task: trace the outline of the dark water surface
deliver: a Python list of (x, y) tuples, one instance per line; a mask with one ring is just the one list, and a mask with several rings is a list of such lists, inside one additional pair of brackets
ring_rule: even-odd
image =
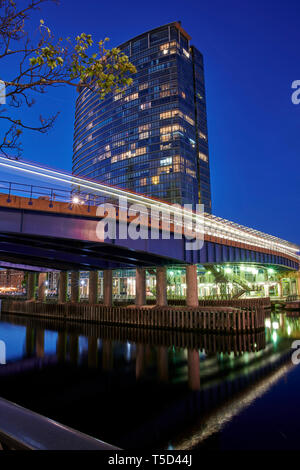
[(300, 368), (291, 364), (292, 342), (300, 337), (300, 322), (297, 316), (290, 317), (280, 313), (270, 315), (266, 322), (266, 331), (257, 334), (234, 336), (174, 332), (70, 323), (35, 319), (2, 314), (0, 321), (0, 396), (26, 407), (74, 428), (122, 448), (171, 449), (300, 449)]

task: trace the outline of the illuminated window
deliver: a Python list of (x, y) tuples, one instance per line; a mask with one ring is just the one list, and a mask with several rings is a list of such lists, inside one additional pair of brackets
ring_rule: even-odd
[(160, 140), (163, 142), (167, 142), (167, 141), (171, 140), (171, 134), (165, 134), (160, 136)]
[(145, 82), (139, 85), (139, 89), (140, 91), (148, 88), (149, 84), (148, 86), (148, 82)]
[(194, 178), (196, 178), (196, 173), (195, 171), (188, 168), (186, 168), (186, 173), (190, 175)]
[(143, 110), (151, 108), (151, 102), (149, 102), (141, 104), (140, 108), (142, 109), (140, 110)]
[(143, 147), (136, 149), (136, 155), (142, 155), (146, 153), (146, 147)]
[(114, 101), (116, 101), (122, 98), (123, 94), (121, 93), (119, 93), (114, 96)]
[(175, 124), (171, 126), (167, 126), (160, 128), (160, 134), (166, 134), (172, 132), (179, 131), (184, 132), (184, 128), (180, 125), (179, 124)]
[(170, 173), (170, 172), (172, 169), (172, 165), (168, 165), (170, 166), (164, 166), (160, 168), (158, 168), (158, 172), (159, 174), (166, 173)]
[(139, 132), (143, 132), (149, 130), (151, 128), (151, 124), (144, 124), (146, 125), (139, 126)]
[(160, 150), (162, 151), (166, 150), (171, 149), (171, 143), (167, 143), (169, 144), (161, 144), (160, 146)]
[(144, 139), (149, 137), (149, 132), (144, 132), (139, 134), (139, 139)]
[(203, 133), (200, 131), (199, 132), (199, 137), (204, 140), (207, 140), (207, 136)]
[(155, 185), (159, 184), (159, 176), (153, 176), (152, 179), (152, 183)]
[(142, 178), (140, 181), (140, 185), (143, 186), (147, 185), (147, 178)]
[(199, 158), (206, 162), (208, 162), (208, 158), (207, 155), (206, 155), (203, 153), (199, 152)]
[(126, 102), (138, 99), (139, 96), (138, 93), (134, 93), (134, 94), (129, 95), (125, 97), (124, 101), (126, 101)]
[(166, 157), (168, 158), (161, 159), (160, 162), (160, 166), (164, 166), (172, 164), (172, 157)]

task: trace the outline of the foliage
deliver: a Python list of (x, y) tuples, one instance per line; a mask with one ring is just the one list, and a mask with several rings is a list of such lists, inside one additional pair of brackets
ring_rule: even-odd
[[(0, 142), (0, 151), (7, 155), (11, 151), (18, 157), (22, 149), (20, 142), (20, 137), (24, 129), (28, 129), (45, 133), (52, 127), (58, 115), (47, 117), (40, 116), (38, 126), (26, 122), (24, 108), (31, 108), (36, 100), (32, 97), (36, 94), (44, 94), (49, 87), (64, 85), (77, 87), (79, 91), (83, 88), (87, 88), (98, 94), (101, 100), (111, 91), (121, 91), (133, 82), (130, 75), (137, 71), (124, 54), (117, 48), (107, 49), (108, 37), (95, 44), (91, 34), (80, 33), (74, 40), (61, 38), (55, 39), (51, 30), (41, 18), (38, 28), (38, 39), (34, 41), (27, 29), (34, 11), (39, 9), (44, 2), (53, 2), (57, 4), (56, 0), (27, 0), (22, 8), (18, 7), (16, 2), (12, 0), (0, 0), (0, 55), (1, 73), (5, 75), (0, 77), (5, 86), (6, 92), (6, 105), (0, 105), (0, 119), (8, 124), (8, 128), (4, 132), (3, 138)], [(7, 60), (13, 59), (16, 72), (12, 71), (10, 67), (5, 67)], [(21, 120), (15, 118), (16, 108), (22, 116)], [(9, 72), (14, 76), (8, 77)]]

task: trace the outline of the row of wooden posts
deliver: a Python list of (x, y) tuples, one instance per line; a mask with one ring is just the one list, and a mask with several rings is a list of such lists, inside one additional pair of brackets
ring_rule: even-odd
[(2, 304), (2, 312), (20, 314), (44, 318), (52, 318), (88, 322), (93, 322), (105, 324), (134, 326), (146, 328), (153, 328), (206, 331), (223, 332), (229, 333), (234, 332), (247, 332), (256, 331), (264, 328), (265, 316), (265, 309), (254, 307), (245, 309), (232, 307), (198, 307), (192, 308), (176, 307), (111, 307), (98, 304), (93, 305), (78, 303), (52, 303), (10, 301), (4, 300)]

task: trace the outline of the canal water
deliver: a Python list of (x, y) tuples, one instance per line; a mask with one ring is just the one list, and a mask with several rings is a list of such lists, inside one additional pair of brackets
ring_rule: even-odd
[(257, 334), (233, 336), (192, 333), (185, 333), (60, 322), (1, 314), (0, 322), (0, 396), (95, 437), (125, 449), (139, 448), (144, 449), (296, 449), (300, 447), (300, 367), (292, 363), (292, 343), (300, 337), (300, 322), (298, 316), (288, 316), (283, 313), (273, 313), (267, 318), (265, 331)]

